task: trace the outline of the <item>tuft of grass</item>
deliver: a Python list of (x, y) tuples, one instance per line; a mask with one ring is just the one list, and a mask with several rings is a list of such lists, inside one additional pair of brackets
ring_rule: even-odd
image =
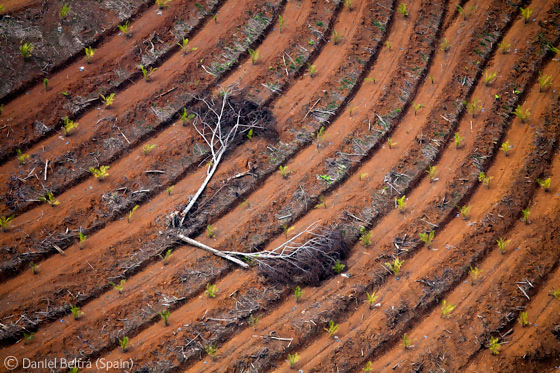
[(473, 6), (467, 7), (465, 8), (460, 5), (457, 5), (457, 11), (462, 15), (463, 15), (464, 20), (467, 20), (474, 11), (475, 10), (477, 9), (477, 5), (475, 4), (471, 5)]
[(213, 344), (205, 347), (205, 351), (208, 355), (214, 359), (217, 352), (217, 346), (214, 344)]
[(286, 179), (288, 176), (290, 172), (287, 167), (288, 166), (279, 166), (279, 171), (281, 174), (282, 178)]
[(363, 371), (367, 373), (371, 373), (373, 370), (373, 363), (370, 361), (369, 360), (366, 364), (366, 365), (363, 370)]
[(555, 299), (560, 300), (560, 289), (556, 290), (554, 290), (549, 293), (549, 295), (553, 296)]
[(79, 232), (79, 248), (82, 249), (84, 248), (85, 242), (87, 239), (87, 235), (85, 235), (81, 232)]
[(506, 157), (509, 155), (509, 151), (511, 150), (511, 146), (508, 139), (505, 142), (501, 144), (500, 150), (503, 152)]
[(390, 51), (392, 47), (392, 43), (389, 41), (385, 41), (384, 45), (385, 45)]
[(169, 261), (172, 255), (172, 249), (168, 249), (165, 253), (164, 255), (159, 254), (162, 259), (164, 265), (168, 265), (169, 263)]

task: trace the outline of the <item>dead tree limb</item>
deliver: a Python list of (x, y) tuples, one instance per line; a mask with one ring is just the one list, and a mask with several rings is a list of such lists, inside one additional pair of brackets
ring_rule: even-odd
[(238, 259), (218, 250), (214, 249), (195, 240), (181, 234), (178, 234), (177, 237), (183, 241), (191, 245), (207, 251), (219, 257), (223, 258), (239, 265), (248, 269), (249, 265), (241, 260)]

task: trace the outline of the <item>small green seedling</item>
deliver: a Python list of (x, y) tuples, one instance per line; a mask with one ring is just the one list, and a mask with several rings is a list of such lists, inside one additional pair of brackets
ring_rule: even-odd
[(89, 170), (99, 181), (101, 181), (108, 176), (109, 176), (109, 173), (106, 171), (111, 167), (109, 166), (104, 166), (102, 165), (98, 168), (90, 167)]
[(260, 320), (261, 317), (260, 316), (254, 317), (252, 313), (249, 317), (248, 324), (249, 326), (253, 327), (254, 330), (256, 330), (256, 326)]
[(125, 336), (121, 339), (119, 339), (119, 342), (122, 352), (127, 352), (128, 350), (129, 338)]
[(248, 51), (250, 55), (252, 64), (255, 65), (256, 65), (260, 57), (260, 54), (258, 50), (248, 49)]
[(385, 265), (388, 269), (396, 275), (398, 275), (402, 266), (403, 265), (405, 261), (403, 260), (402, 262), (399, 258), (395, 258), (393, 262), (386, 262)]
[(143, 148), (144, 155), (148, 155), (152, 149), (153, 150), (158, 145), (154, 144), (145, 144)]
[(45, 78), (43, 80), (43, 84), (46, 92), (47, 90), (48, 92), (48, 87), (49, 79)]
[(206, 231), (207, 229), (207, 234), (209, 238), (214, 238), (217, 232), (217, 228), (212, 226), (213, 225), (208, 225)]
[(509, 44), (504, 41), (503, 41), (499, 43), (498, 46), (502, 54), (507, 54), (509, 52), (511, 45), (512, 44)]
[(360, 173), (359, 176), (359, 180), (361, 181), (365, 180), (369, 178), (369, 174), (367, 173)]
[(387, 141), (387, 142), (389, 149), (393, 149), (397, 144), (397, 142), (393, 141), (393, 140), (390, 136)]
[(4, 104), (0, 104), (0, 117), (2, 115), (4, 107)]
[(353, 0), (344, 0), (344, 6), (350, 11), (354, 10), (353, 9), (353, 4), (352, 6)]
[(110, 287), (111, 286), (121, 294), (124, 288), (124, 283), (125, 285), (126, 281), (125, 279), (121, 279), (120, 283), (118, 284), (112, 283), (114, 282), (109, 282)]
[(413, 103), (414, 113), (415, 117), (416, 116), (418, 111), (420, 108), (424, 108), (425, 106), (423, 104)]
[(86, 61), (88, 64), (91, 63), (91, 59), (93, 56), (96, 50), (90, 46), (91, 47), (86, 47), (85, 50), (86, 57)]
[(87, 238), (87, 235), (85, 235), (81, 232), (79, 232), (79, 248), (82, 249), (83, 249)]
[(500, 350), (501, 346), (497, 337), (491, 337), (490, 339), (490, 343), (488, 347), (492, 355), (498, 355)]
[(333, 32), (333, 36), (332, 38), (334, 45), (338, 45), (339, 44), (342, 37), (335, 29)]
[(468, 215), (472, 207), (473, 206), (469, 206), (465, 205), (461, 207), (460, 206), (459, 211), (461, 216), (465, 221), (468, 217)]
[(168, 187), (167, 190), (168, 195), (171, 196), (174, 188), (176, 186), (172, 185)]
[(74, 129), (78, 128), (79, 124), (71, 120), (67, 117), (64, 117), (63, 122), (64, 120), (64, 126), (63, 128), (65, 136), (70, 136)]
[(48, 203), (52, 207), (56, 206), (60, 204), (60, 201), (56, 200), (52, 192), (50, 192), (45, 195), (45, 196), (38, 197), (41, 202)]
[(406, 196), (404, 195), (399, 198), (395, 198), (396, 204), (396, 206), (402, 214), (405, 210), (406, 206)]
[(169, 260), (172, 254), (172, 249), (168, 249), (162, 257), (161, 253), (160, 256), (162, 259), (164, 265), (165, 265), (169, 264)]
[(20, 53), (24, 59), (25, 60), (30, 58), (34, 49), (34, 47), (32, 43), (25, 43), (19, 46)]
[(527, 319), (528, 317), (528, 312), (526, 311), (521, 311), (518, 320), (521, 326), (524, 327), (529, 325), (529, 323)]
[(156, 0), (156, 4), (159, 9), (164, 9), (164, 8), (169, 6), (168, 3), (169, 3), (173, 0)]
[(100, 95), (100, 96), (104, 103), (107, 109), (109, 107), (113, 104), (114, 101), (115, 93), (112, 93), (106, 96), (102, 95)]
[(560, 289), (558, 290), (554, 290), (549, 293), (549, 295), (553, 296), (555, 299), (560, 300)]
[(59, 15), (61, 20), (67, 19), (66, 18), (71, 8), (69, 4), (67, 3), (65, 3), (61, 9), (60, 8)]
[(369, 373), (373, 372), (373, 363), (370, 361), (369, 360), (366, 364), (366, 365), (363, 370), (364, 372)]
[(428, 168), (425, 172), (429, 175), (430, 178), (430, 182), (432, 182), (436, 181), (437, 167), (438, 166), (428, 166)]
[(329, 337), (333, 337), (337, 332), (339, 328), (339, 325), (334, 323), (333, 319), (332, 321), (331, 319), (328, 324), (328, 328), (324, 328), (324, 329), (329, 335)]
[(497, 72), (489, 72), (489, 70), (485, 70), (484, 73), (484, 77), (485, 85), (488, 86), (494, 81), (497, 75)]
[(324, 208), (325, 210), (327, 207), (326, 201), (324, 197), (324, 196), (321, 195), (319, 198), (319, 203), (314, 206), (314, 209)]
[(120, 25), (118, 25), (119, 30), (121, 31), (124, 36), (128, 38), (132, 36), (132, 35), (130, 32), (130, 26), (129, 21), (126, 21), (124, 24)]
[(181, 42), (179, 43), (177, 43), (180, 47), (184, 55), (192, 51), (195, 51), (199, 48), (194, 47), (188, 48), (189, 40), (188, 38), (183, 37)]
[(30, 157), (28, 154), (24, 153), (19, 149), (17, 149), (17, 158), (20, 164), (20, 165), (24, 165), (26, 162)]
[(541, 72), (540, 71), (538, 79), (539, 87), (539, 92), (544, 92), (542, 91), (546, 90), (552, 86), (552, 77), (553, 76), (544, 74)]
[(456, 308), (456, 306), (449, 303), (445, 300), (442, 300), (442, 317), (446, 318), (449, 317), (450, 313)]
[(434, 79), (433, 74), (432, 76), (430, 73), (429, 78), (431, 82), (431, 84), (434, 84)]
[(288, 166), (279, 166), (279, 171), (281, 174), (282, 178), (286, 179), (288, 176), (290, 172), (287, 167)]
[(520, 119), (521, 119), (522, 123), (524, 123), (529, 119), (530, 115), (530, 111), (531, 110), (527, 109), (524, 110), (521, 105), (518, 105), (513, 113), (516, 116)]
[(523, 218), (524, 223), (527, 225), (529, 224), (529, 219), (530, 211), (528, 207), (527, 208), (522, 210)]
[(482, 182), (489, 190), (491, 181), (493, 178), (493, 176), (487, 176), (484, 172), (480, 172), (478, 176), (478, 181), (481, 182)]
[(284, 20), (282, 16), (280, 14), (278, 17), (278, 21), (279, 29), (280, 33), (282, 33), (282, 29), (285, 21)]
[(253, 128), (252, 128), (248, 131), (247, 135), (246, 135), (249, 140), (251, 140), (253, 136), (254, 130), (253, 132)]
[(549, 177), (545, 179), (537, 179), (537, 183), (540, 184), (538, 185), (544, 188), (545, 192), (549, 192), (549, 191), (551, 184), (551, 178)]
[(524, 8), (520, 8), (521, 15), (524, 21), (524, 23), (527, 23), (531, 16), (533, 12), (533, 9), (528, 7)]
[(195, 117), (195, 114), (193, 113), (188, 114), (186, 108), (184, 108), (183, 113), (182, 113), (180, 118), (183, 123), (183, 125), (187, 125), (185, 124), (189, 122)]
[(139, 205), (135, 205), (127, 214), (127, 221), (129, 224), (131, 220), (133, 215), (135, 212), (139, 207)]
[(36, 333), (35, 332), (31, 332), (27, 333), (28, 332), (23, 332), (23, 334), (25, 342), (31, 342), (33, 340)]
[(367, 231), (367, 230), (364, 226), (360, 227), (360, 234), (361, 232), (360, 240), (365, 247), (368, 247), (371, 243), (371, 241), (372, 231)]
[(316, 65), (309, 65), (307, 71), (310, 76), (311, 77), (313, 78), (317, 73), (318, 71)]
[(288, 238), (290, 232), (294, 229), (295, 229), (294, 226), (288, 226), (287, 224), (283, 224), (283, 226), (282, 227), (286, 238)]
[(474, 118), (476, 113), (480, 111), (481, 111), (482, 108), (480, 104), (479, 103), (479, 99), (475, 98), (471, 103), (467, 103), (465, 100), (464, 104), (466, 105), (467, 109), (472, 115), (473, 119)]
[(457, 5), (457, 9), (458, 13), (462, 14), (465, 21), (466, 20), (469, 18), (473, 11), (477, 9), (477, 5), (475, 4), (469, 7), (465, 8), (464, 9), (461, 5)]
[(139, 65), (139, 67), (142, 73), (143, 77), (146, 82), (150, 82), (152, 74), (157, 70), (157, 68), (149, 67), (149, 70), (144, 67), (143, 65)]
[(169, 322), (170, 312), (169, 310), (165, 310), (161, 312), (158, 313), (163, 321), (165, 326), (169, 326)]
[(500, 250), (501, 253), (504, 254), (506, 249), (508, 245), (511, 240), (503, 240), (503, 238), (502, 237), (498, 237), (500, 238), (496, 241)]
[(440, 44), (440, 48), (443, 52), (447, 53), (451, 47), (451, 44), (447, 38), (443, 38), (443, 40)]
[(335, 264), (332, 268), (336, 274), (339, 274), (344, 270), (345, 266), (346, 265), (342, 264), (338, 259)]
[(412, 347), (411, 342), (412, 344), (412, 342), (407, 333), (404, 333), (404, 334), (402, 338), (402, 343), (405, 349), (408, 349)]
[(385, 45), (390, 51), (392, 47), (392, 43), (389, 41), (385, 41), (384, 45)]
[(376, 81), (375, 77), (366, 77), (368, 78), (364, 78), (364, 82), (371, 82), (375, 83)]
[(34, 275), (38, 274), (38, 266), (33, 262), (30, 263), (30, 268), (33, 274)]
[(319, 177), (320, 179), (325, 181), (329, 184), (332, 184), (334, 182), (330, 176), (325, 174), (323, 175), (319, 175)]
[(408, 10), (407, 12), (407, 8), (406, 4), (402, 3), (398, 6), (397, 11), (405, 17), (407, 17), (409, 14)]
[(8, 217), (4, 216), (0, 216), (0, 226), (4, 232), (6, 232), (8, 231), (10, 222), (12, 221), (14, 217), (12, 216)]
[(298, 353), (296, 352), (293, 354), (288, 354), (288, 359), (287, 361), (291, 369), (292, 368), (293, 368), (298, 361), (299, 361), (300, 357)]
[(469, 271), (469, 275), (471, 278), (471, 283), (474, 284), (474, 282), (481, 276), (479, 275), (483, 272), (479, 268), (475, 266), (474, 269), (471, 265)]
[(419, 236), (421, 241), (425, 243), (426, 248), (429, 248), (431, 245), (433, 241), (435, 234), (435, 233), (433, 230), (427, 233), (425, 232), (420, 233)]
[(205, 347), (205, 351), (208, 355), (214, 359), (217, 352), (217, 346), (214, 344), (213, 344)]
[(510, 149), (511, 151), (511, 147), (510, 145), (509, 140), (507, 140), (501, 145), (500, 149), (504, 154), (507, 157), (509, 154)]
[(376, 296), (376, 291), (373, 291), (371, 294), (367, 292), (366, 291), (367, 299), (367, 303), (369, 304), (369, 308), (372, 309), (375, 303), (375, 302), (378, 298), (377, 294)]
[(215, 284), (211, 284), (209, 282), (206, 286), (206, 290), (205, 292), (209, 298), (215, 298), (217, 294), (218, 290), (217, 286)]
[(294, 294), (296, 298), (296, 302), (299, 302), (304, 293), (304, 291), (300, 286), (296, 286), (294, 293)]
[(77, 320), (85, 313), (76, 305), (74, 305), (70, 304), (70, 310), (74, 319)]

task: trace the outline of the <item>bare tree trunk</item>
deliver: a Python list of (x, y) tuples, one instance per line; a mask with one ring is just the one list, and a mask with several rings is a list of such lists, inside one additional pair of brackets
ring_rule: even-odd
[(178, 234), (177, 237), (187, 243), (209, 252), (219, 257), (223, 258), (239, 265), (245, 268), (249, 268), (249, 265), (241, 260), (237, 259), (218, 250), (212, 248), (197, 241), (185, 236), (181, 234)]

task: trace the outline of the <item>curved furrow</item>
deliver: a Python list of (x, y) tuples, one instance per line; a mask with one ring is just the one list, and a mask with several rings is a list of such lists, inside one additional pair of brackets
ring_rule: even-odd
[[(16, 148), (25, 152), (38, 142), (52, 136), (63, 133), (63, 118), (67, 117), (79, 123), (83, 115), (101, 104), (100, 94), (118, 93), (143, 77), (138, 65), (157, 67), (181, 50), (177, 44), (183, 37), (192, 39), (225, 1), (214, 0), (198, 3), (192, 0), (183, 0), (176, 3), (174, 1), (167, 9), (159, 10), (157, 5), (153, 5), (140, 17), (130, 24), (128, 37), (121, 32), (113, 35), (99, 45), (89, 64), (84, 54), (53, 75), (48, 75), (48, 90), (41, 84), (29, 89), (26, 94), (13, 99), (5, 105), (0, 121), (4, 125), (0, 145), (0, 158), (3, 164), (9, 157), (16, 158)], [(63, 96), (60, 92), (67, 92), (68, 96)]]
[[(177, 52), (152, 74), (149, 81), (142, 80), (122, 91), (114, 99), (114, 106), (89, 112), (80, 119), (80, 125), (70, 137), (46, 138), (27, 152), (30, 156), (23, 168), (16, 158), (0, 167), (0, 180), (6, 183), (0, 188), (6, 206), (4, 212), (24, 210), (38, 201), (38, 197), (49, 191), (56, 195), (89, 176), (89, 167), (109, 164), (119, 157), (135, 148), (145, 139), (153, 135), (156, 131), (169, 126), (173, 119), (178, 119), (180, 111), (193, 100), (192, 94), (200, 94), (217, 83), (215, 78), (223, 78), (246, 54), (247, 49), (260, 44), (260, 38), (270, 31), (285, 1), (279, 0), (270, 3), (254, 2), (243, 2), (243, 8), (236, 9), (236, 4), (226, 3), (221, 11), (240, 15), (230, 17), (220, 23), (208, 23), (190, 42), (199, 48), (186, 55)], [(49, 163), (46, 181), (44, 167), (47, 159)], [(233, 44), (232, 49), (225, 45), (229, 42)]]
[[(2, 275), (5, 277), (9, 274), (19, 270), (31, 260), (37, 260), (52, 255), (52, 244), (57, 245), (64, 248), (74, 241), (78, 232), (69, 234), (64, 227), (72, 223), (72, 219), (79, 226), (82, 224), (94, 224), (92, 231), (98, 229), (112, 219), (122, 215), (123, 210), (127, 208), (127, 203), (132, 207), (137, 202), (146, 197), (145, 193), (135, 196), (129, 200), (121, 201), (117, 201), (109, 206), (102, 206), (106, 203), (103, 198), (100, 202), (98, 198), (92, 197), (92, 193), (96, 192), (92, 190), (89, 196), (84, 196), (87, 203), (98, 211), (98, 216), (92, 216), (87, 213), (81, 219), (74, 214), (70, 215), (66, 214), (60, 216), (63, 221), (54, 221), (38, 222), (35, 227), (37, 233), (31, 236), (26, 231), (14, 231), (12, 235), (2, 242), (8, 245), (14, 245), (17, 241), (19, 249), (14, 247), (15, 251), (9, 252), (4, 252), (4, 262), (2, 266)], [(151, 135), (152, 128), (148, 125), (147, 128), (135, 126), (135, 132), (124, 135), (120, 126), (114, 124), (112, 128), (105, 128), (99, 130), (104, 131), (111, 142), (100, 143), (101, 139), (93, 137), (89, 144), (96, 144), (95, 146), (100, 147), (111, 146), (104, 154), (94, 152), (88, 153), (87, 157), (92, 157), (95, 162), (97, 156), (102, 157), (111, 155), (115, 157), (124, 150), (118, 150), (113, 146), (117, 143), (124, 144), (124, 142), (133, 139), (139, 144), (143, 137)], [(146, 165), (136, 164), (138, 165), (127, 167), (150, 166), (162, 166), (167, 163), (168, 170), (171, 174), (171, 181), (178, 179), (191, 169), (197, 165), (200, 160), (200, 154), (197, 159), (197, 155), (193, 152), (186, 157), (181, 153), (175, 151), (171, 157), (155, 159), (145, 158), (148, 162), (152, 161), (153, 163)], [(144, 178), (137, 180), (130, 180), (126, 178), (114, 180), (120, 182), (121, 187), (128, 187), (136, 185), (140, 185), (147, 180), (149, 187), (161, 190), (161, 186), (157, 177), (150, 177), (146, 178), (143, 174)], [(25, 215), (19, 217), (14, 220), (14, 226), (18, 225), (25, 230), (26, 222), (32, 217), (40, 220), (42, 216), (43, 206), (40, 206), (31, 211), (31, 216)], [(72, 171), (86, 175), (90, 174), (84, 167), (80, 167), (81, 160), (74, 165)], [(59, 166), (53, 173), (59, 173), (59, 176), (64, 176), (67, 165)], [(248, 45), (243, 43), (251, 41), (253, 36), (249, 35), (246, 39), (244, 35), (241, 40), (235, 42), (242, 43), (239, 47)], [(66, 213), (69, 209), (79, 213), (79, 205), (70, 205), (61, 212)], [(88, 185), (89, 189), (92, 189), (91, 184), (96, 182), (92, 177), (77, 187)], [(159, 125), (167, 127), (174, 122), (165, 121), (159, 122)], [(78, 145), (89, 151), (94, 150), (86, 143)], [(174, 131), (171, 129), (158, 135), (162, 136), (167, 136)], [(245, 26), (254, 32), (258, 30), (255, 25)], [(193, 145), (192, 136), (182, 140)], [(35, 253), (31, 254), (24, 253), (30, 248), (35, 248)], [(138, 170), (137, 173), (144, 174), (150, 168), (145, 168), (142, 170)], [(278, 9), (271, 9), (270, 11), (273, 15)], [(37, 177), (35, 181), (40, 183), (44, 182)], [(64, 230), (60, 234), (55, 231), (58, 229)], [(260, 23), (260, 25), (269, 27), (269, 24)], [(75, 193), (80, 193), (75, 188), (71, 190)], [(273, 16), (267, 19), (270, 21), (276, 17)], [(239, 50), (236, 55), (239, 56), (241, 52)], [(128, 160), (134, 162), (131, 156)], [(139, 189), (134, 189), (129, 192), (137, 191)], [(71, 184), (78, 180), (70, 181)], [(253, 18), (250, 18), (250, 22), (253, 22)], [(117, 190), (109, 190), (113, 193)], [(193, 61), (194, 65), (199, 62)], [(49, 163), (51, 164), (56, 162), (56, 160)], [(19, 188), (18, 192), (23, 191)], [(194, 89), (203, 89), (201, 87)], [(96, 164), (105, 164), (100, 162)], [(54, 175), (50, 174), (49, 178)], [(147, 188), (139, 188), (144, 190)], [(32, 259), (29, 255), (33, 255)]]

